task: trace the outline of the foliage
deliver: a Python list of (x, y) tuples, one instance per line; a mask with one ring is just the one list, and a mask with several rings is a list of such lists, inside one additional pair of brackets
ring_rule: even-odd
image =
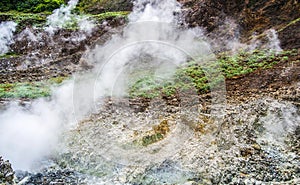
[(130, 96), (132, 97), (136, 97), (153, 98), (159, 96), (159, 90), (161, 86), (160, 82), (156, 79), (155, 79), (153, 75), (148, 74), (148, 75), (140, 77), (140, 78), (135, 81), (133, 82), (135, 83), (130, 84)]
[(142, 144), (143, 146), (147, 146), (156, 142), (163, 139), (164, 138), (162, 134), (160, 133), (153, 133), (155, 134), (144, 136), (142, 139)]
[(281, 61), (285, 61), (288, 60), (288, 56), (289, 54), (288, 52), (284, 52), (277, 54), (273, 52), (270, 53), (270, 52), (262, 50), (257, 50), (250, 52), (246, 52), (242, 51), (234, 55), (229, 55), (225, 53), (220, 54), (218, 57), (218, 62), (220, 65), (221, 70), (224, 74), (226, 78), (231, 78), (250, 73), (258, 69), (263, 69), (270, 68), (274, 65)]
[(46, 17), (50, 14), (49, 12), (37, 13), (25, 13), (14, 11), (10, 11), (8, 12), (0, 12), (0, 16), (4, 18), (4, 20), (9, 21), (13, 21), (17, 23), (17, 32), (19, 32), (21, 31), (30, 25), (41, 26), (43, 26), (46, 22)]
[(49, 96), (50, 94), (50, 89), (45, 87), (44, 87), (42, 83), (17, 83), (13, 84), (0, 84), (0, 98), (35, 98)]
[[(14, 11), (10, 11), (8, 12), (0, 12), (0, 16), (4, 18), (4, 20), (9, 21), (13, 21), (17, 23), (17, 32), (19, 32), (26, 28), (29, 25), (33, 25), (37, 27), (41, 27), (45, 26), (46, 22), (47, 16), (51, 14), (50, 12), (34, 13), (25, 13)], [(81, 18), (83, 16), (91, 20), (95, 20), (95, 22), (102, 23), (100, 22), (106, 19), (111, 19), (117, 17), (125, 17), (130, 13), (128, 12), (105, 12), (107, 13), (103, 13), (94, 15), (80, 15)], [(72, 19), (63, 26), (63, 28), (71, 30), (74, 30), (78, 29), (77, 21), (79, 21), (75, 18)]]
[(0, 84), (0, 98), (30, 98), (32, 99), (42, 97), (46, 97), (51, 95), (51, 92), (50, 87), (53, 85), (62, 83), (66, 78), (67, 77), (55, 77), (57, 78), (52, 78), (46, 81), (38, 82), (32, 82), (16, 83), (4, 84)]
[(0, 16), (4, 16), (7, 21), (13, 21), (17, 23), (21, 23), (23, 21), (35, 20), (38, 21), (46, 21), (46, 17), (51, 14), (49, 12), (37, 13), (25, 13), (14, 11), (11, 11), (7, 12), (0, 12)]
[(32, 12), (37, 13), (47, 11), (51, 12), (55, 9), (59, 8), (63, 3), (64, 5), (64, 0), (26, 0), (22, 1), (12, 0), (2, 0), (0, 3), (0, 11), (2, 12), (11, 11), (28, 12)]
[(279, 62), (286, 61), (297, 52), (296, 50), (284, 51), (278, 54), (263, 50), (256, 50), (250, 52), (242, 51), (236, 54), (231, 55), (227, 53), (222, 53), (217, 56), (216, 62), (212, 62), (207, 65), (197, 63), (192, 61), (177, 69), (172, 79), (161, 81), (157, 80), (154, 75), (148, 72), (143, 76), (134, 80), (129, 85), (129, 95), (132, 97), (136, 97), (153, 98), (161, 95), (167, 97), (174, 96), (179, 91), (183, 91), (191, 89), (196, 89), (199, 94), (207, 93), (210, 89), (219, 85), (224, 79), (224, 77), (228, 79), (237, 77), (251, 73), (259, 69), (265, 69), (270, 68)]

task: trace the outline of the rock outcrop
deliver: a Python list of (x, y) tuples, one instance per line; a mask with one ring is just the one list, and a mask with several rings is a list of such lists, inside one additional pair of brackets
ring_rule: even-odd
[(13, 184), (14, 176), (14, 172), (9, 161), (4, 161), (0, 155), (0, 183), (1, 185), (4, 184), (6, 185)]

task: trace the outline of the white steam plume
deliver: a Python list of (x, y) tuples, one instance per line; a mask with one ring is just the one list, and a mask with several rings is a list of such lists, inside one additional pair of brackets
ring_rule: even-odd
[(271, 29), (266, 31), (268, 32), (266, 33), (268, 38), (268, 42), (269, 40), (267, 47), (269, 49), (274, 52), (278, 52), (277, 53), (283, 50), (281, 49), (280, 44), (280, 39), (279, 41), (277, 33), (275, 29)]
[[(51, 146), (55, 146), (59, 134), (66, 128), (73, 125), (74, 121), (79, 121), (93, 111), (100, 98), (107, 95), (124, 95), (127, 87), (126, 80), (128, 74), (141, 68), (155, 70), (154, 77), (161, 78), (170, 78), (175, 71), (176, 67), (190, 59), (193, 58), (197, 61), (204, 58), (209, 61), (213, 56), (210, 50), (210, 46), (202, 40), (202, 33), (200, 29), (185, 30), (177, 28), (174, 12), (180, 9), (179, 3), (175, 0), (156, 1), (136, 0), (134, 10), (129, 17), (129, 23), (124, 29), (121, 35), (115, 35), (107, 42), (102, 46), (97, 46), (91, 52), (88, 58), (90, 63), (94, 64), (94, 69), (86, 74), (78, 75), (71, 80), (64, 83), (61, 87), (54, 89), (51, 100), (40, 99), (33, 102), (28, 110), (13, 104), (5, 111), (0, 114), (0, 154), (11, 161), (15, 169), (30, 169), (32, 163), (40, 159), (51, 152)], [(70, 19), (70, 11), (78, 1), (70, 1), (68, 6), (54, 12), (54, 16), (50, 17), (48, 21), (54, 20), (54, 17), (60, 18), (60, 12), (65, 12), (66, 19)], [(53, 24), (57, 26), (63, 23), (59, 21)], [(164, 75), (167, 68), (168, 75)]]
[(11, 103), (7, 109), (0, 114), (0, 154), (8, 158), (12, 162), (14, 169), (22, 169), (29, 170), (32, 165), (43, 157), (48, 154), (55, 145), (59, 133), (64, 129), (65, 123), (72, 123), (71, 115), (72, 111), (72, 84), (68, 83), (55, 90), (51, 102), (44, 99), (40, 99), (33, 101), (31, 105), (26, 108), (18, 105), (17, 103)]
[(17, 24), (15, 22), (9, 21), (8, 22), (4, 22), (0, 23), (0, 55), (2, 55), (8, 52), (9, 51), (9, 47), (13, 42), (13, 32), (15, 32)]
[(24, 30), (18, 35), (17, 40), (20, 41), (24, 39), (26, 39), (30, 42), (36, 43), (37, 42), (41, 40), (41, 35), (37, 35), (32, 32), (29, 28), (27, 28)]
[(45, 31), (50, 32), (48, 33), (53, 34), (59, 29), (76, 24), (78, 25), (80, 30), (83, 31), (87, 32), (89, 34), (91, 33), (93, 28), (95, 27), (94, 23), (86, 18), (73, 13), (72, 12), (76, 6), (78, 2), (78, 0), (70, 0), (67, 6), (63, 5), (60, 8), (53, 11), (53, 14), (47, 17), (47, 25), (48, 25), (45, 29)]
[(269, 105), (268, 110), (266, 116), (262, 117), (258, 120), (262, 123), (265, 129), (264, 133), (261, 137), (260, 140), (264, 140), (273, 143), (280, 144), (284, 144), (284, 138), (289, 134), (293, 133), (293, 132), (299, 125), (300, 121), (300, 117), (299, 117), (297, 112), (297, 108), (287, 103), (286, 104), (276, 101), (274, 101)]
[[(228, 18), (226, 18), (223, 24), (218, 27), (217, 31), (213, 32), (215, 33), (210, 33), (211, 35), (209, 42), (211, 44), (214, 51), (230, 51), (234, 53), (241, 51), (241, 50), (252, 51), (256, 49), (268, 49), (272, 54), (273, 52), (277, 53), (281, 51), (280, 42), (278, 35), (275, 29), (270, 29), (266, 30), (262, 33), (260, 35), (256, 35), (254, 32), (252, 38), (249, 43), (241, 43), (240, 38), (240, 33), (239, 26), (235, 21), (235, 20)], [(265, 36), (265, 38), (261, 39), (263, 38), (260, 36)]]

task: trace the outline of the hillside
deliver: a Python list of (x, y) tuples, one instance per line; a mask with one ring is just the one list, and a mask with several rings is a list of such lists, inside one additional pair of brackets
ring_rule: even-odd
[(27, 0), (23, 1), (2, 0), (0, 6), (0, 184), (147, 184), (300, 184), (300, 131), (300, 3), (296, 0), (247, 0), (243, 1), (199, 0), (91, 0)]

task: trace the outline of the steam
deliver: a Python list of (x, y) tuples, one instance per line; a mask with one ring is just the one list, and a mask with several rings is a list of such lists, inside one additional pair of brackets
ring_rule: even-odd
[(224, 51), (222, 50), (230, 51), (234, 53), (237, 52), (242, 49), (246, 49), (248, 46), (245, 44), (241, 43), (239, 39), (240, 39), (239, 26), (235, 21), (235, 20), (228, 18), (227, 17), (223, 24), (219, 26), (219, 27), (215, 33), (211, 33), (211, 38), (210, 43), (215, 51)]
[(30, 30), (30, 28), (27, 28), (25, 29), (18, 35), (17, 40), (20, 41), (24, 39), (26, 39), (30, 41), (31, 42), (35, 43), (41, 40), (41, 35), (37, 34), (37, 35)]
[(275, 29), (269, 29), (265, 31), (259, 35), (255, 35), (258, 33), (253, 33), (252, 39), (247, 43), (241, 43), (240, 38), (240, 34), (239, 25), (232, 19), (226, 18), (223, 24), (219, 26), (217, 30), (210, 34), (209, 42), (211, 45), (213, 50), (217, 52), (224, 51), (231, 51), (233, 54), (242, 50), (249, 51), (253, 51), (257, 49), (265, 49), (272, 53), (277, 53), (282, 51), (280, 45), (280, 41), (277, 33)]
[(15, 22), (9, 21), (8, 22), (4, 22), (0, 23), (0, 55), (2, 55), (8, 52), (9, 51), (9, 47), (13, 42), (13, 32), (15, 32), (17, 24)]
[[(129, 16), (129, 24), (123, 30), (122, 34), (113, 36), (111, 40), (102, 46), (96, 46), (87, 57), (87, 61), (92, 65), (94, 65), (94, 69), (88, 78), (81, 76), (77, 78), (75, 85), (75, 89), (74, 93), (75, 115), (82, 114), (82, 107), (88, 107), (95, 102), (99, 102), (101, 97), (106, 96), (127, 96), (128, 80), (129, 76), (142, 68), (154, 71), (154, 78), (162, 81), (170, 79), (175, 72), (175, 68), (182, 64), (191, 58), (195, 59), (212, 54), (209, 46), (202, 38), (202, 31), (199, 29), (183, 30), (176, 27), (176, 16), (173, 11), (177, 11), (180, 7), (178, 2), (174, 0), (168, 0), (166, 1), (141, 1), (136, 1), (134, 10)], [(84, 85), (83, 89), (80, 85)]]
[(282, 51), (282, 50), (280, 46), (280, 39), (279, 41), (278, 36), (276, 30), (272, 29), (268, 30), (267, 31), (267, 37), (269, 42), (268, 43), (267, 48), (277, 53), (281, 51)]
[[(119, 35), (113, 35), (111, 40), (102, 45), (98, 45), (91, 51), (87, 59), (94, 68), (89, 77), (85, 76), (81, 76), (76, 80), (74, 94), (75, 115), (82, 114), (82, 110), (94, 109), (90, 106), (101, 102), (101, 97), (107, 96), (128, 97), (128, 81), (135, 79), (139, 79), (151, 74), (157, 83), (163, 83), (166, 81), (171, 81), (177, 67), (193, 59), (201, 65), (206, 66), (201, 60), (210, 61), (215, 58), (211, 51), (210, 45), (206, 42), (201, 29), (197, 28), (193, 29), (186, 29), (178, 28), (177, 23), (177, 16), (181, 12), (173, 13), (181, 8), (176, 0), (167, 0), (163, 1), (136, 1), (134, 11), (129, 16), (129, 23)], [(184, 133), (178, 133), (181, 137), (173, 137), (167, 141), (166, 145), (155, 152), (149, 152), (155, 149), (150, 147), (140, 150), (133, 148), (125, 148), (119, 144), (126, 140), (126, 134), (119, 132), (119, 129), (113, 129), (103, 128), (97, 137), (101, 143), (101, 148), (94, 147), (95, 153), (100, 153), (105, 158), (119, 164), (128, 165), (144, 165), (166, 159), (182, 147), (182, 142), (187, 140), (186, 138), (191, 136), (185, 128), (185, 125), (177, 124), (175, 131)], [(141, 121), (131, 121), (127, 120), (125, 125), (134, 128), (138, 126), (133, 122), (139, 122), (138, 128), (150, 126)], [(147, 75), (147, 71), (152, 71), (148, 74)], [(222, 94), (222, 90), (218, 93)], [(139, 162), (143, 164), (137, 164)]]
[[(50, 153), (52, 148), (58, 141), (59, 134), (66, 129), (76, 125), (76, 123), (95, 111), (102, 98), (108, 95), (126, 95), (128, 77), (143, 67), (152, 70), (157, 79), (171, 79), (176, 67), (193, 58), (197, 61), (198, 59), (209, 56), (213, 57), (209, 45), (203, 41), (203, 35), (201, 29), (196, 29), (184, 30), (176, 27), (177, 16), (174, 14), (174, 10), (178, 13), (180, 8), (179, 4), (176, 0), (154, 1), (139, 0), (135, 2), (135, 6), (134, 10), (129, 17), (129, 23), (124, 29), (122, 34), (116, 35), (102, 46), (97, 46), (90, 53), (87, 58), (89, 63), (94, 65), (94, 69), (86, 74), (79, 74), (59, 87), (53, 89), (51, 100), (41, 99), (33, 101), (29, 107), (25, 108), (15, 104), (11, 104), (8, 109), (0, 115), (0, 141), (1, 155), (10, 160), (15, 169), (30, 169), (33, 163), (38, 161)], [(48, 17), (48, 26), (46, 29), (50, 33), (54, 33), (56, 29), (62, 28), (68, 22), (72, 20), (73, 15), (71, 12), (77, 4), (78, 0), (71, 0), (67, 6), (63, 6)]]
[(6, 111), (0, 115), (1, 127), (0, 146), (1, 150), (1, 154), (8, 157), (12, 161), (15, 168), (20, 169), (27, 169), (38, 159), (45, 154), (47, 154), (43, 152), (51, 148), (56, 134), (56, 125), (51, 123), (59, 121), (57, 117), (45, 103), (39, 102), (34, 105), (32, 110), (28, 111), (24, 110), (24, 108), (13, 105)]
[[(171, 80), (177, 67), (190, 60), (194, 60), (201, 65), (205, 65), (204, 60), (210, 62), (214, 57), (210, 47), (200, 28), (188, 29), (179, 28), (180, 4), (175, 0), (137, 0), (133, 11), (129, 16), (129, 24), (125, 26), (121, 33), (113, 35), (111, 39), (103, 45), (98, 45), (87, 54), (87, 62), (95, 67), (86, 74), (78, 74), (58, 87), (53, 88), (51, 99), (39, 99), (34, 101), (26, 107), (21, 106), (16, 103), (11, 103), (9, 107), (0, 114), (0, 154), (11, 161), (15, 169), (21, 169), (30, 170), (34, 163), (51, 153), (59, 140), (60, 133), (74, 126), (92, 113), (97, 111), (102, 102), (102, 98), (108, 96), (127, 96), (128, 84), (132, 77), (139, 78), (149, 74), (136, 72), (149, 70), (154, 77), (160, 83)], [(48, 17), (46, 31), (53, 35), (59, 29), (72, 25), (75, 21), (84, 32), (91, 34), (95, 25), (87, 19), (72, 13), (79, 0), (71, 0), (68, 4), (54, 11), (52, 15)], [(1, 37), (0, 54), (7, 52), (9, 46), (12, 42), (12, 34), (15, 30), (16, 24), (12, 22), (5, 22), (0, 25)], [(225, 43), (225, 47), (235, 50), (240, 47), (249, 47), (239, 43), (237, 33), (231, 27), (226, 28), (232, 31), (232, 43)], [(268, 47), (277, 51), (281, 50), (275, 30), (271, 30), (268, 36), (270, 43)], [(276, 120), (278, 129), (268, 130), (268, 132), (276, 135), (287, 124), (292, 126), (292, 122), (285, 118), (284, 121)], [(111, 151), (110, 144), (104, 149), (112, 158), (121, 155), (117, 145)], [(36, 42), (40, 39), (28, 30), (24, 30), (23, 36), (29, 38), (32, 42)], [(228, 20), (227, 26), (237, 26), (233, 21)], [(265, 117), (263, 122), (269, 123), (272, 117)], [(123, 157), (134, 157), (125, 151)], [(289, 119), (289, 113), (282, 110), (285, 116)], [(79, 38), (85, 39), (81, 34)]]
[(0, 144), (1, 154), (9, 159), (12, 163), (15, 169), (19, 169), (30, 170), (33, 164), (37, 162), (47, 155), (55, 146), (58, 136), (67, 124), (64, 123), (72, 123), (71, 115), (72, 111), (72, 104), (68, 103), (73, 101), (71, 96), (72, 90), (72, 84), (67, 83), (61, 87), (54, 90), (52, 100), (40, 99), (34, 101), (29, 105), (25, 107), (19, 105), (15, 102), (11, 103), (5, 111), (0, 114)]
[(251, 51), (257, 49), (266, 49), (271, 53), (278, 53), (282, 51), (281, 47), (280, 46), (280, 41), (278, 37), (278, 35), (275, 29), (271, 29), (264, 31), (262, 34), (266, 37), (263, 42), (258, 35), (253, 35), (253, 37), (248, 45), (246, 45), (246, 49)]
[(47, 17), (47, 25), (48, 25), (45, 29), (45, 31), (50, 32), (48, 33), (53, 34), (58, 30), (67, 27), (71, 27), (75, 25), (78, 25), (81, 31), (84, 31), (90, 34), (95, 26), (93, 22), (88, 20), (86, 17), (83, 17), (73, 13), (72, 12), (76, 6), (78, 2), (78, 0), (70, 0), (67, 6), (63, 5), (60, 8), (53, 11), (53, 14)]
[(273, 101), (268, 107), (267, 111), (266, 116), (260, 118), (260, 122), (264, 125), (265, 131), (263, 135), (260, 139), (265, 140), (272, 143), (283, 144), (284, 144), (284, 138), (289, 134), (293, 133), (300, 122), (300, 118), (298, 115), (297, 108), (291, 104), (287, 104), (281, 103), (277, 101)]

